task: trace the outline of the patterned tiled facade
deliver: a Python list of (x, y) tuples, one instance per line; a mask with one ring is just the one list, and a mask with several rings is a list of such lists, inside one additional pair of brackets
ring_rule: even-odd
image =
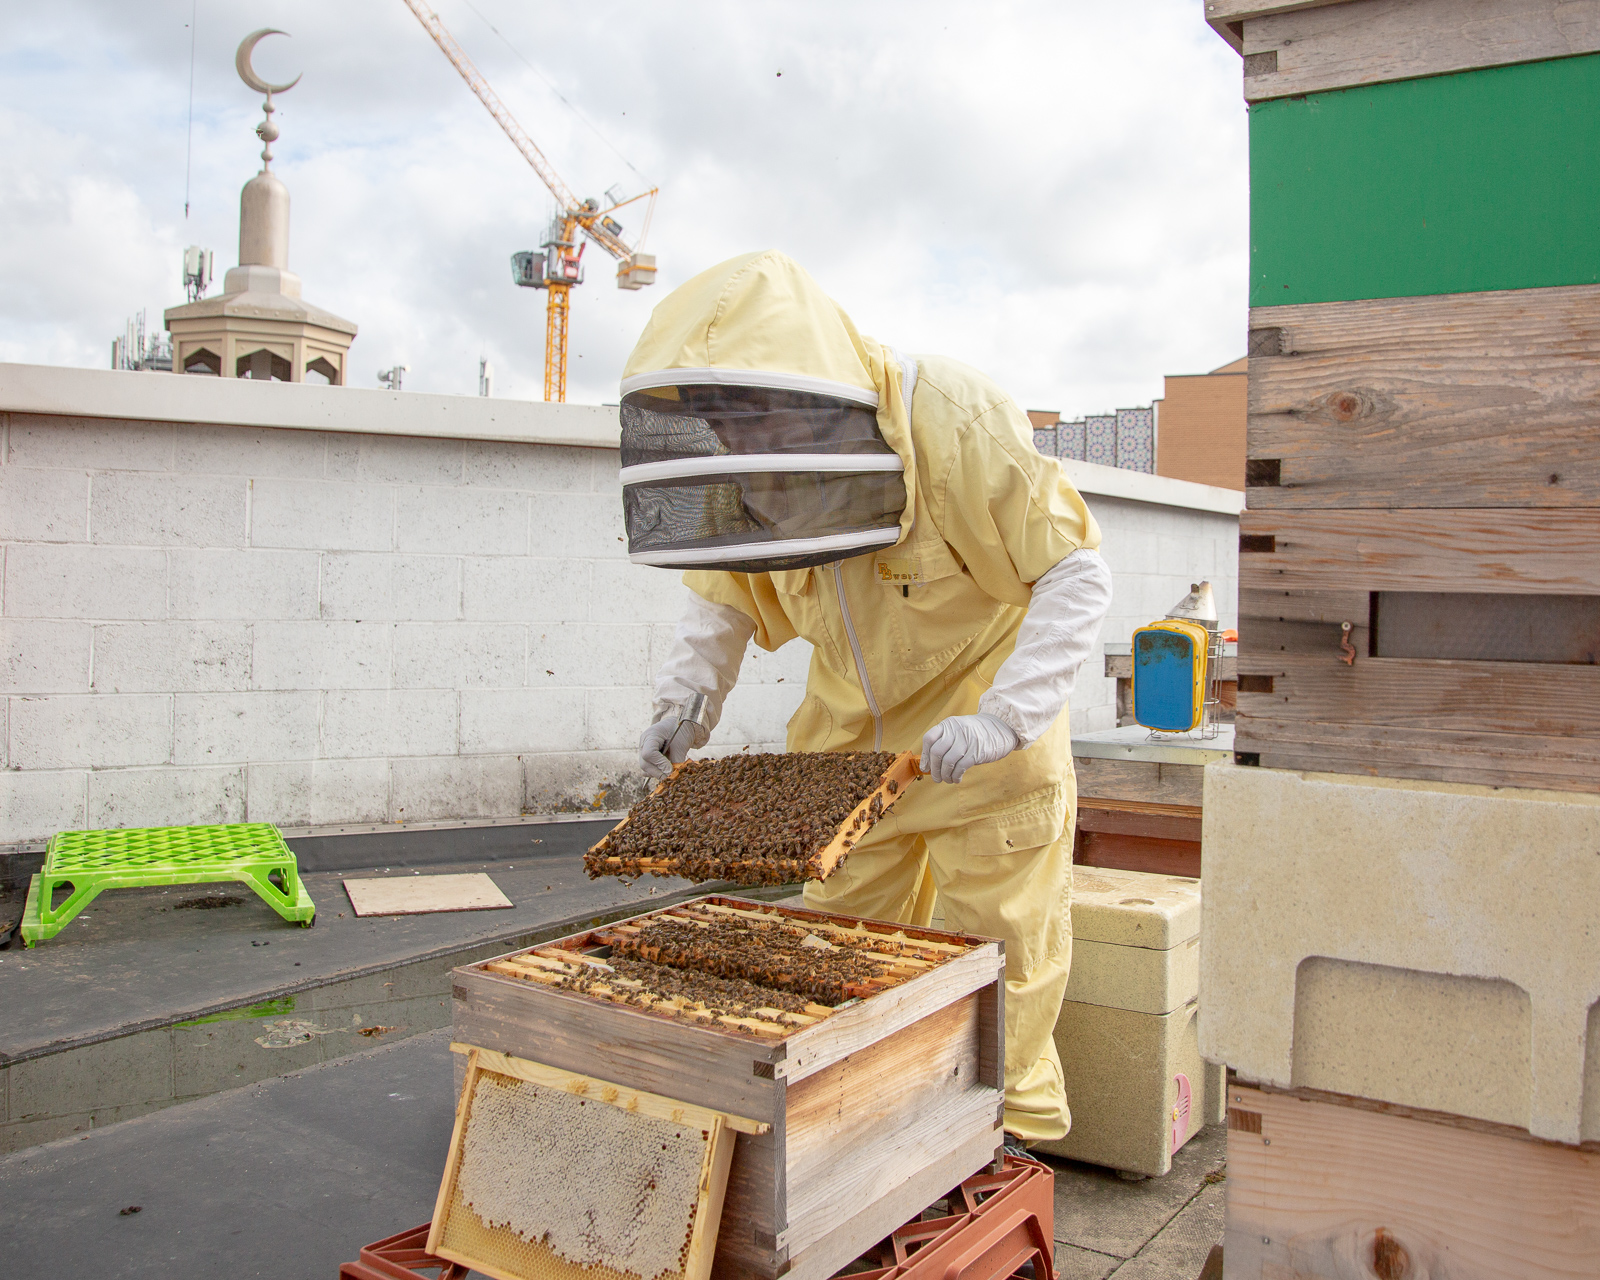
[(1033, 428), (1034, 446), (1043, 454), (1147, 473), (1154, 473), (1155, 441), (1155, 412), (1152, 405), (1138, 408), (1117, 410), (1114, 414), (1093, 415), (1074, 421), (1058, 421), (1053, 425)]

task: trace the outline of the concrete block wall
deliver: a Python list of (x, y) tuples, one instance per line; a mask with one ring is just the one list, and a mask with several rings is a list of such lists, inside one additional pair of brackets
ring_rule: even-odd
[[(58, 829), (252, 820), (295, 826), (435, 821), (625, 807), (643, 791), (634, 746), (650, 714), (650, 679), (670, 644), (685, 592), (676, 573), (628, 564), (623, 543), (614, 414), (595, 407), (556, 405), (0, 365), (0, 847), (42, 841)], [(1086, 463), (1064, 463), (1100, 520), (1117, 591), (1103, 641), (1127, 640), (1133, 627), (1162, 615), (1197, 577), (1211, 576), (1232, 625), (1237, 521), (1225, 492)], [(781, 750), (786, 722), (802, 696), (810, 648), (798, 641), (771, 655), (751, 649), (711, 749)], [(1072, 705), (1075, 732), (1114, 726), (1116, 693), (1098, 653), (1085, 664)], [(173, 419), (105, 417), (111, 403), (146, 403)]]
[[(0, 553), (4, 556), (0, 644), (0, 844), (37, 841), (62, 828), (257, 820), (289, 825), (423, 821), (627, 806), (640, 789), (632, 750), (650, 714), (649, 679), (670, 641), (684, 591), (675, 573), (629, 565), (625, 558), (615, 449), (8, 413), (0, 416)], [(801, 698), (808, 652), (797, 646), (749, 659), (715, 740), (721, 749), (781, 749), (784, 723)]]

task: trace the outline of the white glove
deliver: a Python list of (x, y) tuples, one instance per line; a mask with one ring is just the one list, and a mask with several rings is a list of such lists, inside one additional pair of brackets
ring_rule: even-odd
[(947, 718), (925, 733), (920, 767), (938, 782), (959, 783), (968, 768), (1001, 760), (1021, 745), (1019, 736), (1008, 724), (994, 716), (981, 713)]
[(673, 766), (682, 762), (688, 754), (694, 729), (691, 724), (680, 722), (676, 716), (669, 716), (652, 724), (641, 736), (639, 754), (642, 771), (651, 777), (665, 778)]

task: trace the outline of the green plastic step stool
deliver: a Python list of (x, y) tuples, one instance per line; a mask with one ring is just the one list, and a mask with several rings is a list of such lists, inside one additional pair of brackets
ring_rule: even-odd
[[(275, 826), (264, 822), (228, 825), (58, 832), (49, 842), (43, 870), (32, 877), (20, 929), (26, 947), (55, 936), (103, 890), (119, 888), (240, 881), (247, 884), (286, 920), (310, 926), (317, 910), (298, 875), (297, 860)], [(59, 907), (51, 907), (56, 888), (70, 884), (72, 892)]]

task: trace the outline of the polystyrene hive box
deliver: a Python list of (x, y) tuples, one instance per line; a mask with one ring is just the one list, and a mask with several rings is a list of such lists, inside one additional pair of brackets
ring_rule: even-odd
[(1594, 961), (1600, 910), (1600, 795), (1309, 773), (1217, 763), (1206, 767), (1203, 840), (1208, 900), (1204, 931), (1202, 1045), (1244, 1079), (1266, 1085), (1317, 1089), (1524, 1128), (1535, 1136), (1572, 1144), (1600, 1139), (1600, 965)]
[(1074, 874), (1072, 913), (1074, 939), (1071, 976), (1055, 1032), (1073, 1123), (1065, 1139), (1039, 1144), (1044, 1152), (1131, 1172), (1160, 1175), (1170, 1170), (1173, 1153), (1206, 1124), (1221, 1121), (1225, 1110), (1223, 1068), (1205, 1063), (1199, 1052), (1196, 1023), (1199, 989), (1200, 882), (1189, 878), (1080, 866)]

